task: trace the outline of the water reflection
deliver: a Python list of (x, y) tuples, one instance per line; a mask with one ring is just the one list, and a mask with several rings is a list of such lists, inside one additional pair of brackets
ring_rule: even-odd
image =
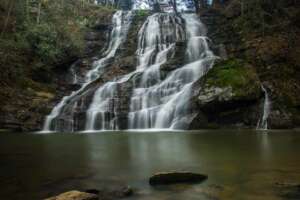
[[(300, 135), (292, 132), (271, 132), (267, 134), (251, 131), (199, 131), (192, 134), (182, 133), (125, 133), (73, 134), (33, 135), (0, 134), (0, 196), (9, 199), (38, 199), (58, 192), (73, 189), (99, 188), (104, 185), (121, 184), (128, 184), (139, 189), (137, 199), (187, 199), (191, 200), (200, 198), (204, 200), (208, 199), (207, 194), (213, 193), (214, 197), (222, 199), (258, 199), (259, 195), (267, 199), (275, 199), (274, 182), (289, 180), (295, 181), (300, 180), (300, 159), (298, 155), (299, 149)], [(156, 190), (148, 186), (148, 177), (156, 171), (185, 170), (207, 174), (210, 178), (204, 184), (191, 186), (176, 186), (166, 189)]]

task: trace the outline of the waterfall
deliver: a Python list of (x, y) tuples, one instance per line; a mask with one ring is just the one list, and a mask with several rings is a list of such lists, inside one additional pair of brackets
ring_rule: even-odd
[[(63, 99), (53, 108), (51, 112), (46, 118), (43, 128), (43, 132), (58, 131), (58, 123), (55, 119), (61, 114), (64, 107), (74, 98), (82, 92), (94, 81), (98, 79), (103, 72), (104, 68), (108, 65), (109, 61), (114, 58), (117, 50), (120, 46), (125, 40), (127, 35), (128, 30), (130, 26), (132, 15), (131, 11), (117, 11), (113, 16), (112, 20), (113, 28), (110, 35), (110, 40), (108, 48), (104, 54), (105, 56), (99, 60), (94, 63), (92, 69), (86, 73), (84, 82), (79, 90), (71, 93), (71, 95), (63, 97)], [(69, 126), (73, 126), (73, 121), (71, 121)], [(75, 77), (74, 80), (75, 82)]]
[[(187, 128), (181, 125), (189, 114), (188, 107), (193, 83), (198, 80), (212, 67), (214, 59), (213, 53), (209, 50), (205, 33), (205, 29), (195, 14), (182, 14), (185, 26), (181, 29), (177, 28), (173, 30), (168, 29), (168, 31), (160, 30), (161, 27), (170, 27), (170, 25), (164, 24), (161, 26), (156, 27), (155, 23), (155, 16), (147, 20), (154, 20), (154, 22), (148, 24), (148, 27), (144, 30), (146, 34), (141, 34), (140, 43), (146, 45), (142, 48), (142, 55), (140, 55), (140, 64), (137, 69), (143, 69), (143, 74), (140, 84), (134, 89), (130, 107), (129, 120), (129, 129), (182, 129)], [(187, 42), (186, 59), (188, 64), (171, 72), (165, 79), (161, 80), (159, 66), (166, 61), (166, 55), (174, 48), (175, 42), (181, 39), (179, 36), (183, 34), (178, 34), (183, 28), (185, 31), (185, 39)], [(148, 37), (147, 34), (154, 29), (158, 28), (157, 32), (160, 33), (158, 41), (154, 43), (152, 35)], [(153, 61), (153, 55), (154, 49), (159, 49), (154, 58), (155, 62), (149, 64), (150, 57)], [(163, 34), (166, 33), (175, 33), (173, 37)], [(169, 38), (169, 40), (162, 40), (159, 38)], [(159, 48), (154, 48), (155, 44)]]
[[(188, 105), (191, 94), (192, 85), (213, 66), (214, 56), (208, 47), (205, 28), (201, 23), (195, 14), (185, 14), (181, 17), (174, 14), (157, 13), (148, 17), (138, 34), (138, 44), (137, 55), (138, 63), (135, 71), (116, 80), (106, 83), (96, 91), (92, 102), (87, 112), (86, 131), (105, 130), (114, 130), (119, 129), (118, 124), (118, 112), (117, 106), (120, 99), (118, 92), (118, 85), (123, 84), (134, 76), (140, 76), (139, 81), (133, 88), (129, 109), (128, 118), (128, 128), (133, 129), (183, 129), (182, 122), (189, 115), (188, 110)], [(186, 55), (188, 64), (171, 72), (169, 76), (162, 78), (160, 70), (160, 66), (166, 62), (173, 56), (178, 41), (187, 41), (187, 48)]]
[[(196, 14), (155, 13), (147, 18), (138, 33), (138, 46), (136, 51), (137, 63), (135, 70), (105, 83), (96, 89), (88, 106), (84, 109), (85, 115), (85, 132), (104, 130), (135, 129), (186, 129), (191, 121), (195, 116), (190, 108), (190, 103), (192, 96), (192, 90), (193, 86), (214, 64), (215, 56), (209, 48), (205, 27), (201, 22)], [(56, 105), (48, 117), (47, 115), (44, 127), (44, 131), (55, 131), (74, 130), (74, 120), (73, 113), (81, 102), (78, 99), (91, 83), (97, 80), (103, 73), (105, 68), (115, 55), (118, 48), (124, 42), (131, 19), (131, 13), (119, 11), (113, 16), (113, 29), (111, 35), (109, 47), (105, 53), (105, 57), (94, 63), (94, 67), (85, 75), (85, 82), (79, 90), (74, 92), (69, 96), (64, 97), (60, 103)], [(173, 70), (168, 73), (164, 72), (161, 68), (162, 66), (173, 59), (177, 48), (183, 48), (177, 46), (185, 42), (185, 54), (182, 66), (176, 66)], [(62, 115), (67, 115), (62, 126), (57, 121)], [(75, 83), (76, 78), (76, 74), (72, 71)], [(64, 110), (69, 106), (68, 112)]]
[(265, 95), (263, 110), (263, 114), (261, 118), (259, 120), (257, 124), (257, 130), (267, 130), (268, 128), (268, 118), (271, 111), (271, 103), (269, 95), (267, 89), (263, 86), (261, 86), (263, 91)]
[[(184, 36), (184, 31), (182, 27), (183, 20), (173, 14), (168, 14), (158, 13), (149, 17), (143, 25), (138, 35), (138, 48), (137, 53), (138, 61), (138, 65), (135, 71), (113, 82), (109, 82), (107, 83), (96, 91), (92, 102), (87, 112), (86, 130), (90, 131), (97, 130), (111, 130), (118, 129), (116, 108), (118, 97), (117, 85), (123, 83), (135, 75), (143, 73), (142, 76), (142, 81), (144, 85), (149, 84), (150, 81), (154, 82), (160, 80), (159, 67), (162, 63), (167, 61), (168, 54), (170, 54), (174, 49), (175, 42), (181, 38), (182, 40)], [(100, 124), (96, 123), (100, 121)]]

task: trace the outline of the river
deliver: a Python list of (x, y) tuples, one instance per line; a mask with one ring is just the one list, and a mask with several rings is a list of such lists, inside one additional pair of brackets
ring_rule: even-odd
[[(129, 185), (135, 189), (136, 195), (128, 199), (166, 200), (199, 199), (208, 200), (216, 198), (223, 199), (255, 199), (272, 200), (281, 199), (277, 183), (300, 183), (300, 131), (285, 130), (279, 131), (258, 132), (249, 130), (200, 130), (202, 131), (179, 132), (107, 132), (84, 134), (69, 133), (41, 134), (27, 134), (0, 132), (0, 199), (39, 199), (55, 195), (59, 193), (74, 189), (96, 189), (106, 186), (122, 184)], [(208, 180), (202, 184), (190, 185), (178, 185), (160, 188), (151, 188), (148, 184), (148, 179), (154, 172), (183, 170), (206, 174), (208, 175)]]

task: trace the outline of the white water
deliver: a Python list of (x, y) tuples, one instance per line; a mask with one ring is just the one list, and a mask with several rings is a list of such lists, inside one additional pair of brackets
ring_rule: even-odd
[[(60, 103), (57, 104), (46, 118), (43, 128), (43, 132), (57, 131), (57, 123), (55, 120), (61, 113), (63, 108), (70, 100), (83, 91), (86, 87), (100, 76), (104, 69), (107, 65), (109, 60), (111, 60), (115, 55), (117, 50), (124, 41), (125, 41), (129, 27), (131, 22), (132, 14), (129, 10), (129, 12), (121, 11), (117, 11), (114, 15), (112, 20), (113, 28), (111, 33), (110, 38), (109, 46), (105, 53), (105, 57), (102, 58), (94, 63), (93, 68), (86, 74), (84, 82), (81, 88), (70, 95), (63, 98)], [(74, 81), (78, 81), (74, 77)]]
[(170, 51), (174, 49), (176, 38), (180, 38), (184, 35), (184, 31), (180, 25), (176, 24), (175, 19), (182, 22), (182, 20), (174, 15), (160, 14), (157, 13), (149, 17), (143, 25), (139, 33), (138, 48), (137, 52), (138, 62), (139, 63), (135, 71), (125, 76), (114, 82), (109, 82), (107, 83), (96, 91), (92, 102), (87, 112), (86, 130), (91, 131), (95, 130), (97, 123), (99, 127), (98, 130), (105, 130), (118, 129), (118, 124), (116, 120), (116, 106), (118, 103), (118, 98), (117, 85), (126, 82), (130, 77), (143, 72), (143, 84), (147, 84), (147, 81), (151, 78), (155, 81), (159, 81), (159, 65), (167, 61), (167, 56)]
[[(130, 104), (130, 111), (128, 115), (128, 127), (131, 129), (183, 129), (182, 120), (190, 120), (192, 119), (188, 112), (188, 105), (191, 94), (191, 90), (192, 84), (208, 71), (212, 66), (215, 57), (208, 47), (205, 28), (198, 19), (196, 15), (190, 14), (185, 15), (181, 18), (173, 14), (168, 14), (158, 13), (149, 17), (143, 25), (139, 33), (137, 56), (138, 58), (138, 64), (135, 71), (115, 81), (107, 83), (96, 91), (92, 102), (87, 112), (86, 131), (105, 130), (111, 130), (118, 129), (117, 115), (118, 115), (116, 108), (119, 103), (118, 85), (126, 82), (133, 76), (138, 74), (141, 77), (139, 82), (133, 89)], [(187, 41), (187, 50), (186, 55), (188, 64), (174, 71), (164, 79), (161, 78), (160, 66), (167, 61), (174, 54), (175, 44), (180, 41)]]
[(267, 91), (263, 85), (262, 88), (262, 89), (265, 95), (265, 97), (263, 109), (263, 114), (261, 118), (261, 120), (260, 118), (257, 124), (257, 129), (260, 130), (267, 130), (268, 128), (268, 118), (271, 111), (271, 103), (269, 95)]
[[(140, 56), (140, 64), (137, 68), (143, 71), (141, 83), (134, 89), (130, 107), (129, 120), (129, 129), (179, 129), (186, 128), (182, 126), (183, 120), (187, 120), (189, 99), (190, 100), (192, 84), (196, 81), (212, 67), (214, 59), (213, 53), (209, 50), (205, 35), (206, 31), (196, 15), (192, 14), (184, 14), (183, 18), (185, 21), (185, 27), (187, 46), (187, 50), (186, 55), (188, 64), (171, 72), (164, 80), (160, 80), (160, 73), (159, 66), (166, 61), (168, 52), (174, 49), (175, 42), (183, 38), (177, 37), (183, 34), (174, 34), (169, 44), (164, 40), (159, 39), (158, 43), (153, 38), (170, 38), (170, 33), (177, 33), (182, 30), (179, 27), (174, 30), (170, 29), (164, 30), (160, 30), (160, 28), (171, 27), (167, 22), (161, 26), (157, 26), (157, 18), (153, 17), (148, 19), (150, 21), (144, 29), (145, 34), (140, 34), (140, 44), (147, 44), (142, 48), (142, 53)], [(149, 61), (156, 46), (158, 46), (159, 51), (154, 55), (155, 61), (153, 64), (148, 62)], [(148, 33), (154, 30), (158, 33), (163, 33), (155, 37)]]
[[(120, 127), (119, 119), (121, 114), (119, 108), (123, 104), (119, 88), (126, 84), (131, 83), (129, 95), (129, 113), (124, 113), (127, 115), (126, 126), (130, 129), (153, 129), (157, 130), (178, 129), (186, 129), (189, 123), (193, 118), (193, 112), (189, 111), (189, 106), (193, 84), (201, 78), (213, 65), (215, 57), (208, 47), (208, 40), (206, 36), (206, 30), (196, 14), (183, 14), (181, 17), (171, 13), (157, 13), (148, 17), (144, 23), (138, 34), (137, 65), (136, 70), (113, 81), (107, 82), (96, 90), (91, 103), (86, 111), (85, 131), (110, 130), (118, 130)], [(114, 27), (112, 31), (109, 47), (105, 54), (106, 56), (95, 63), (93, 68), (85, 75), (85, 82), (79, 90), (66, 97), (54, 108), (49, 116), (47, 116), (44, 127), (44, 131), (57, 131), (62, 128), (58, 124), (55, 119), (62, 115), (64, 107), (68, 104), (70, 100), (81, 94), (89, 84), (101, 76), (103, 69), (114, 57), (118, 48), (124, 41), (130, 22), (131, 16), (130, 12), (126, 13), (119, 11), (113, 17)], [(162, 72), (160, 67), (174, 56), (177, 42), (186, 42), (185, 65), (178, 68), (167, 74)], [(68, 130), (73, 130), (74, 123), (72, 116), (67, 119), (72, 121), (63, 126), (69, 126)], [(73, 117), (73, 110), (71, 114)]]

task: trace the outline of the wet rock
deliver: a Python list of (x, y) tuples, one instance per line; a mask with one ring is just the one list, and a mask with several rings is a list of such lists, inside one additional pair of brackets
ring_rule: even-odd
[(275, 182), (275, 186), (277, 191), (282, 198), (289, 200), (296, 200), (300, 199), (300, 184), (298, 183), (280, 182), (276, 183)]
[(99, 194), (99, 190), (95, 189), (88, 189), (84, 191), (84, 192), (92, 194), (94, 194), (98, 195)]
[(101, 36), (98, 32), (94, 31), (89, 31), (91, 32), (87, 32), (85, 35), (85, 38), (84, 39), (88, 41), (93, 41), (101, 39)]
[(286, 129), (293, 128), (293, 122), (291, 118), (291, 115), (285, 111), (276, 110), (272, 110), (269, 117), (269, 126), (273, 128), (274, 129)]
[(45, 199), (46, 200), (98, 200), (98, 195), (84, 192), (77, 191), (73, 190), (75, 191), (71, 191), (64, 193), (63, 193), (57, 196)]
[(158, 185), (163, 185), (181, 183), (199, 183), (206, 180), (208, 178), (207, 175), (205, 175), (189, 172), (167, 172), (165, 173), (158, 173), (150, 177), (149, 182), (149, 184), (153, 186)]
[[(175, 46), (175, 52), (171, 59), (169, 59), (166, 63), (162, 64), (160, 68), (162, 72), (162, 75), (165, 76), (171, 71), (172, 71), (178, 68), (183, 66), (184, 65), (185, 57), (186, 46), (185, 42), (177, 42)], [(170, 54), (169, 57), (171, 56)]]
[(98, 21), (91, 27), (95, 30), (102, 31), (111, 29), (112, 25), (110, 24), (102, 24), (102, 23)]
[[(258, 115), (260, 107), (260, 103), (263, 99), (263, 94), (261, 88), (259, 79), (252, 66), (239, 60), (234, 59), (220, 60), (199, 82), (194, 85), (194, 91), (200, 91), (195, 93), (194, 101), (197, 105), (194, 110), (197, 110), (197, 116), (191, 124), (190, 129), (194, 129), (216, 127), (210, 125), (213, 123), (221, 127), (224, 126), (235, 127), (239, 126), (246, 127), (250, 126), (255, 127), (258, 119)], [(203, 122), (208, 122), (204, 124)]]
[(134, 193), (133, 189), (129, 186), (115, 186), (111, 188), (106, 188), (99, 190), (99, 198), (102, 200), (112, 200), (119, 199), (127, 197), (132, 196)]

